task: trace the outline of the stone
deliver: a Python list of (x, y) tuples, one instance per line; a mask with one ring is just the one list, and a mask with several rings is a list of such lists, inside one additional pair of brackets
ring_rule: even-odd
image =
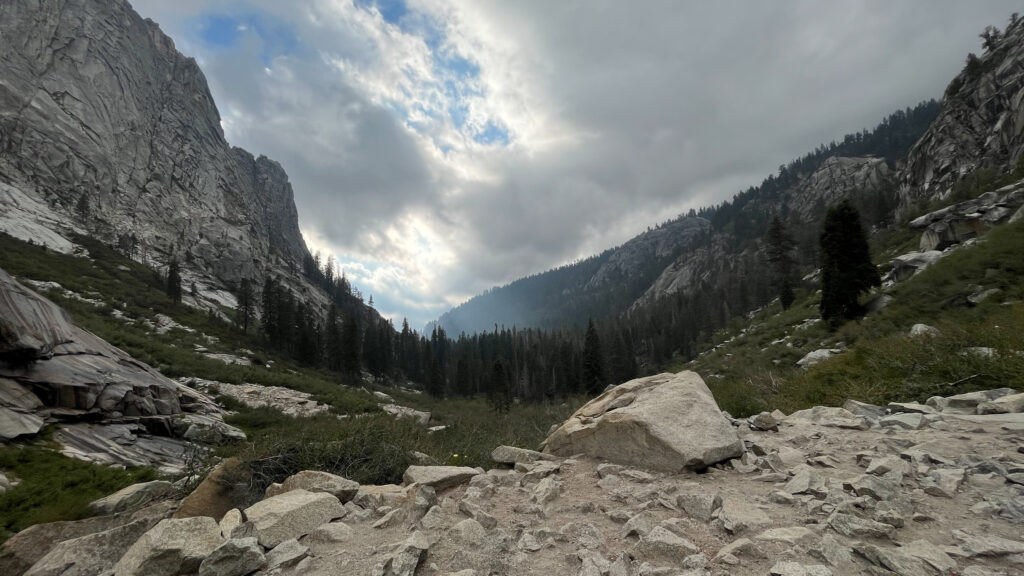
[(184, 500), (174, 515), (175, 518), (185, 518), (199, 516), (209, 516), (219, 521), (226, 513), (236, 506), (231, 494), (232, 478), (239, 474), (244, 474), (244, 465), (240, 459), (233, 457), (225, 460), (218, 464), (207, 476)]
[(541, 480), (534, 489), (530, 500), (539, 504), (546, 504), (556, 499), (561, 493), (561, 483), (556, 480), (552, 475)]
[(345, 544), (351, 540), (355, 533), (353, 529), (343, 522), (333, 522), (319, 526), (303, 539), (303, 545), (308, 547), (309, 552), (319, 557), (346, 552)]
[(403, 476), (403, 482), (407, 485), (415, 483), (430, 486), (438, 491), (465, 483), (478, 474), (477, 470), (473, 468), (456, 466), (409, 466)]
[(841, 543), (832, 534), (826, 534), (816, 546), (811, 547), (808, 551), (809, 555), (825, 562), (829, 565), (835, 567), (844, 566), (852, 562), (852, 558), (849, 547)]
[(267, 562), (265, 570), (269, 571), (279, 568), (287, 568), (297, 565), (302, 559), (307, 558), (308, 548), (293, 538), (282, 542), (266, 553)]
[(232, 509), (225, 514), (218, 523), (221, 530), (222, 535), (225, 539), (229, 539), (234, 530), (244, 523), (244, 519), (240, 510), (236, 509)]
[(779, 422), (770, 412), (763, 412), (748, 418), (748, 422), (751, 428), (755, 430), (768, 431), (777, 431), (778, 429)]
[[(143, 535), (159, 521), (155, 516), (134, 521), (106, 530), (58, 542), (25, 572), (25, 576), (91, 576), (113, 568), (118, 559)], [(20, 574), (20, 571), (5, 572), (5, 574)]]
[(21, 436), (29, 436), (37, 434), (43, 427), (45, 423), (44, 419), (34, 414), (25, 413), (21, 411), (0, 406), (0, 440), (12, 440)]
[(922, 404), (911, 402), (890, 402), (888, 405), (888, 409), (894, 413), (907, 413), (930, 414), (934, 414), (938, 411), (932, 407)]
[(960, 469), (933, 469), (925, 477), (921, 479), (921, 485), (925, 493), (935, 496), (939, 496), (949, 498), (954, 498), (957, 492), (964, 481), (966, 476), (964, 470)]
[(912, 326), (908, 334), (912, 337), (930, 337), (939, 336), (940, 332), (935, 328), (926, 324), (917, 323)]
[(688, 556), (696, 554), (699, 550), (692, 542), (673, 533), (665, 528), (659, 526), (654, 528), (638, 542), (634, 549), (633, 555), (644, 560), (661, 563), (683, 563)]
[(519, 463), (532, 463), (541, 460), (550, 460), (555, 458), (554, 456), (540, 452), (516, 447), (502, 445), (495, 448), (491, 453), (491, 459), (497, 463), (513, 465)]
[(266, 489), (265, 498), (272, 497), (296, 489), (302, 489), (312, 493), (321, 492), (333, 495), (342, 503), (346, 503), (354, 498), (358, 492), (360, 487), (357, 482), (330, 473), (319, 471), (305, 470), (289, 477), (283, 482), (279, 484), (274, 484)]
[[(583, 453), (619, 464), (641, 466), (659, 471), (676, 472), (686, 469), (702, 469), (719, 462), (741, 456), (743, 445), (735, 430), (722, 414), (708, 388), (696, 373), (685, 371), (678, 374), (664, 374), (634, 380), (620, 385), (584, 405), (543, 442), (545, 453), (566, 456)], [(614, 408), (625, 394), (635, 398), (627, 405)]]
[(719, 513), (718, 518), (725, 530), (731, 534), (741, 534), (748, 531), (755, 531), (771, 524), (770, 518), (760, 509), (736, 498), (726, 498)]
[(898, 428), (910, 430), (917, 430), (923, 427), (926, 423), (922, 414), (918, 413), (899, 413), (884, 417), (879, 420), (879, 425), (885, 428)]
[(854, 547), (857, 553), (876, 565), (901, 576), (932, 576), (933, 572), (919, 559), (898, 548), (885, 548), (869, 544), (859, 544)]
[(754, 558), (762, 558), (766, 555), (748, 538), (739, 538), (722, 547), (716, 555), (714, 559), (718, 560), (728, 557), (738, 557), (742, 556)]
[(832, 576), (832, 571), (825, 566), (817, 565), (807, 566), (791, 561), (782, 561), (774, 564), (768, 573), (772, 576)]
[(486, 535), (486, 531), (483, 525), (470, 517), (459, 522), (452, 527), (452, 532), (455, 538), (464, 543), (472, 545), (481, 545)]
[(790, 527), (774, 528), (762, 532), (754, 537), (754, 540), (768, 542), (779, 542), (787, 544), (791, 546), (796, 545), (806, 546), (814, 542), (818, 539), (817, 533), (805, 527), (796, 526)]
[(257, 503), (245, 510), (245, 516), (255, 527), (260, 544), (266, 548), (271, 548), (288, 539), (301, 537), (325, 523), (345, 515), (345, 511), (338, 499), (332, 495), (325, 493), (311, 493), (299, 488)]
[(850, 399), (843, 403), (842, 408), (855, 415), (865, 417), (876, 420), (886, 415), (886, 408), (879, 406), (865, 403)]
[(382, 529), (394, 527), (399, 525), (405, 521), (406, 516), (406, 512), (404, 509), (396, 508), (387, 513), (372, 525), (373, 528)]
[(828, 519), (828, 523), (835, 531), (844, 536), (858, 538), (886, 538), (891, 536), (895, 529), (893, 526), (868, 519), (860, 518), (852, 514), (842, 513), (837, 512), (832, 514)]
[(849, 429), (867, 430), (872, 426), (864, 416), (859, 416), (843, 408), (817, 406), (795, 412), (788, 416), (786, 420), (804, 420), (825, 426)]
[(383, 576), (413, 576), (426, 556), (430, 544), (426, 537), (420, 532), (414, 532), (396, 551), (381, 567), (380, 571), (375, 573)]
[(991, 557), (1024, 554), (1024, 542), (1004, 538), (992, 535), (978, 536), (962, 530), (952, 530), (952, 536), (968, 557)]
[(218, 524), (210, 517), (181, 518), (161, 520), (155, 527), (145, 533), (131, 546), (114, 566), (113, 571), (115, 576), (172, 576), (197, 572), (202, 561), (224, 542)]
[(634, 515), (626, 522), (622, 533), (625, 538), (633, 536), (642, 537), (648, 534), (653, 528), (659, 524), (657, 517), (652, 512), (644, 510)]
[(497, 520), (492, 516), (483, 510), (479, 505), (464, 499), (458, 505), (459, 511), (469, 516), (487, 529), (493, 529), (497, 524)]
[(710, 494), (702, 492), (684, 492), (676, 495), (676, 504), (681, 509), (689, 516), (704, 522), (709, 522), (715, 510), (721, 507), (722, 503), (722, 497), (717, 493)]
[(834, 348), (832, 349), (820, 349), (809, 352), (799, 360), (797, 361), (796, 365), (806, 369), (814, 365), (824, 361), (842, 352), (842, 350)]
[(365, 509), (373, 510), (385, 506), (397, 507), (402, 506), (407, 496), (404, 488), (401, 486), (391, 484), (387, 485), (361, 485), (357, 493), (352, 502)]
[(89, 509), (96, 514), (110, 514), (140, 507), (156, 499), (164, 497), (170, 493), (172, 486), (170, 482), (159, 480), (131, 485), (103, 498), (94, 501), (89, 504)]
[(1019, 413), (1024, 412), (1024, 392), (1017, 394), (1010, 394), (994, 400), (982, 402), (978, 404), (976, 410), (977, 414), (996, 414)]
[(384, 412), (397, 418), (409, 418), (424, 426), (428, 426), (431, 416), (430, 412), (419, 411), (411, 408), (393, 404), (385, 404), (380, 407)]
[(882, 477), (868, 474), (864, 474), (851, 481), (844, 483), (844, 487), (849, 489), (859, 496), (867, 496), (876, 500), (887, 501), (895, 497), (899, 490), (899, 486), (892, 482)]
[(915, 540), (902, 546), (901, 550), (907, 554), (922, 561), (932, 569), (940, 574), (948, 574), (953, 572), (957, 567), (957, 563), (945, 552), (937, 546), (926, 540)]
[(245, 576), (262, 568), (266, 565), (267, 561), (262, 548), (254, 537), (228, 540), (218, 547), (203, 560), (199, 567), (198, 576)]
[(868, 474), (880, 476), (884, 475), (892, 471), (898, 471), (902, 472), (906, 468), (906, 464), (899, 458), (895, 456), (880, 457), (872, 458), (865, 471)]

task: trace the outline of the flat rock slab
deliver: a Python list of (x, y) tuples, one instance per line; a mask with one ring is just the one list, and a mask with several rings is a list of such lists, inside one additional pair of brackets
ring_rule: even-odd
[(133, 484), (103, 498), (96, 500), (89, 504), (89, 509), (98, 514), (110, 514), (123, 511), (141, 506), (151, 501), (166, 495), (171, 491), (172, 486), (170, 482), (159, 480), (149, 482)]
[(272, 548), (287, 540), (308, 534), (320, 526), (346, 514), (341, 502), (334, 496), (326, 493), (312, 493), (300, 488), (286, 493), (263, 500), (245, 510), (245, 517), (254, 525), (260, 545), (266, 548)]
[(403, 482), (407, 485), (415, 483), (421, 485), (431, 486), (436, 490), (441, 490), (465, 483), (481, 472), (473, 468), (452, 466), (410, 466), (403, 475)]
[(359, 483), (327, 472), (307, 470), (298, 473), (288, 478), (281, 484), (273, 484), (267, 488), (265, 497), (271, 497), (297, 489), (303, 489), (310, 492), (321, 492), (331, 494), (338, 498), (343, 503), (352, 500), (358, 492), (360, 487)]
[(543, 444), (545, 452), (561, 456), (569, 456), (581, 453), (618, 463), (677, 473), (686, 469), (702, 469), (719, 462), (741, 456), (743, 445), (735, 430), (720, 410), (711, 393), (699, 375), (689, 370), (676, 374), (664, 374), (633, 380), (611, 389), (582, 407), (548, 437)]
[(498, 463), (513, 465), (520, 463), (531, 463), (540, 460), (552, 460), (557, 459), (557, 457), (537, 451), (510, 446), (501, 445), (494, 449), (491, 454), (491, 459)]

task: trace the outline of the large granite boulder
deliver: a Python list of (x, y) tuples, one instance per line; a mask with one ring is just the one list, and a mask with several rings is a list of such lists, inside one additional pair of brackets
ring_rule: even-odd
[(743, 451), (743, 445), (737, 434), (718, 407), (711, 393), (699, 375), (689, 370), (675, 374), (663, 374), (634, 380), (618, 386), (584, 405), (543, 442), (544, 452), (564, 456), (582, 453), (619, 463), (675, 472), (685, 469), (702, 469), (721, 461), (740, 456)]
[(133, 521), (118, 527), (68, 540), (58, 543), (26, 572), (24, 576), (94, 576), (112, 568), (115, 564), (136, 541), (156, 524), (158, 519), (153, 517)]
[(133, 484), (105, 497), (89, 503), (90, 510), (98, 514), (110, 514), (140, 507), (153, 500), (164, 497), (170, 493), (172, 486), (170, 482), (162, 480), (157, 480), (148, 482)]
[(303, 489), (310, 492), (322, 492), (334, 495), (343, 503), (350, 501), (356, 496), (360, 487), (359, 483), (336, 475), (321, 471), (307, 470), (288, 477), (282, 484), (275, 483), (270, 485), (265, 492), (265, 497), (271, 497), (297, 489)]
[(166, 519), (144, 534), (127, 550), (114, 567), (114, 576), (172, 576), (195, 573), (203, 561), (224, 542), (220, 527), (211, 517), (196, 517), (184, 519)]
[(245, 510), (245, 516), (254, 526), (260, 544), (266, 548), (272, 548), (289, 539), (302, 537), (324, 524), (345, 515), (346, 511), (335, 496), (325, 493), (312, 493), (299, 488), (261, 501)]

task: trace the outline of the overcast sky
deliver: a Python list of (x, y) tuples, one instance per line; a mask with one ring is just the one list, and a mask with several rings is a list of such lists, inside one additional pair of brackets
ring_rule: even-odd
[(311, 248), (335, 254), (351, 280), (398, 324), (405, 315), (416, 328), (483, 289), (609, 248), (684, 210), (724, 200), (819, 144), (875, 124), (891, 111), (940, 95), (970, 51), (980, 51), (979, 33), (988, 23), (1002, 26), (1020, 2), (997, 0), (744, 1), (358, 0), (132, 0), (138, 12), (159, 22), (183, 53), (196, 57), (206, 74), (229, 142), (282, 162), (292, 181), (302, 231)]

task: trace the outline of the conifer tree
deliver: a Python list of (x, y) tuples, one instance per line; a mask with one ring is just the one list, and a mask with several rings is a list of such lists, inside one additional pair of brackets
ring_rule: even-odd
[(166, 285), (166, 294), (175, 302), (181, 302), (182, 298), (182, 278), (180, 272), (180, 266), (176, 258), (174, 256), (169, 263)]
[(343, 372), (350, 376), (357, 376), (361, 370), (361, 365), (360, 361), (361, 353), (360, 330), (356, 316), (351, 316), (343, 320), (342, 326), (341, 349), (341, 367)]
[(599, 393), (606, 384), (605, 359), (599, 335), (592, 319), (590, 318), (584, 340), (583, 359), (583, 386), (588, 394), (595, 395)]
[(795, 299), (793, 288), (793, 274), (795, 263), (792, 253), (795, 246), (793, 238), (789, 235), (780, 219), (776, 216), (770, 224), (765, 238), (767, 254), (767, 258), (771, 266), (773, 284), (783, 309), (788, 309)]
[(510, 379), (509, 368), (505, 359), (502, 355), (492, 362), (490, 377), (490, 392), (488, 396), (490, 404), (494, 410), (501, 413), (505, 413), (509, 411), (511, 406), (511, 397), (509, 379)]
[(845, 321), (862, 315), (864, 311), (857, 298), (872, 287), (880, 285), (880, 278), (876, 266), (872, 263), (868, 241), (860, 221), (859, 214), (850, 201), (846, 200), (828, 210), (820, 239), (821, 257), (821, 283), (822, 297), (820, 307), (821, 316), (834, 329)]
[(242, 328), (243, 333), (248, 333), (248, 329), (250, 322), (255, 318), (255, 300), (251, 282), (247, 279), (243, 279), (239, 285), (237, 296), (236, 317), (235, 319), (236, 325)]

